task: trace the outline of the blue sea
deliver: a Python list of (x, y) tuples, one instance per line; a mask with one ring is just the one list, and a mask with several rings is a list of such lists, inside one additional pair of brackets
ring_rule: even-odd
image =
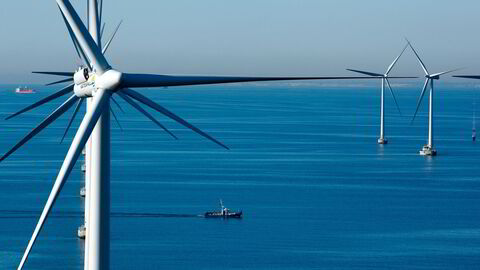
[[(427, 141), (427, 105), (425, 101), (415, 122), (410, 124), (421, 87), (420, 83), (395, 88), (402, 114), (398, 113), (390, 96), (386, 95), (386, 136), (390, 143), (382, 147), (376, 143), (379, 132), (379, 89), (377, 85), (356, 87), (274, 84), (257, 84), (149, 89), (140, 91), (228, 145), (232, 150), (225, 150), (157, 113), (151, 112), (181, 139), (176, 141), (120, 99), (116, 98), (125, 110), (124, 115), (112, 104), (124, 131), (112, 121), (111, 234), (111, 269), (460, 269), (480, 269), (480, 145), (471, 141), (473, 105), (479, 89), (443, 84), (435, 91), (435, 143), (439, 156), (432, 158), (420, 157), (417, 152)], [(70, 116), (71, 110), (0, 165), (0, 269), (14, 269), (19, 263), (80, 120), (76, 120), (64, 143), (59, 143)], [(84, 200), (79, 196), (79, 189), (84, 185), (81, 158), (62, 191), (26, 265), (26, 269), (83, 269), (84, 242), (76, 237), (77, 227), (83, 223)], [(8, 115), (52, 92), (52, 88), (36, 86), (38, 94), (18, 95), (12, 92), (16, 85), (0, 85), (0, 152), (4, 153), (66, 98), (62, 98), (10, 121), (2, 120)], [(244, 218), (240, 220), (206, 219), (200, 216), (206, 211), (217, 209), (220, 198), (228, 208), (244, 211)]]

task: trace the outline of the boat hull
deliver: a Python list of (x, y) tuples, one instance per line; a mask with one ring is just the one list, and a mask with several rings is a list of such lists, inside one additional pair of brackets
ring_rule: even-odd
[(206, 212), (204, 215), (205, 218), (242, 218), (243, 214), (243, 212), (241, 211), (239, 212), (235, 212), (223, 213), (223, 214), (220, 212)]

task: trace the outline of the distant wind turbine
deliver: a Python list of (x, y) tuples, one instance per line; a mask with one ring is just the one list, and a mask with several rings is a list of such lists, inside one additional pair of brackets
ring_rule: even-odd
[(56, 0), (68, 30), (78, 54), (84, 62), (85, 66), (73, 72), (36, 72), (42, 74), (70, 77), (62, 82), (73, 81), (73, 83), (8, 117), (8, 119), (31, 110), (60, 97), (70, 94), (69, 98), (0, 158), (0, 162), (4, 160), (57, 119), (76, 104), (75, 115), (82, 100), (87, 99), (87, 110), (70, 146), (47, 201), (20, 263), (17, 269), (22, 269), (42, 228), (51, 210), (86, 143), (91, 134), (90, 146), (87, 150), (87, 161), (91, 163), (87, 168), (90, 172), (89, 205), (90, 212), (86, 234), (86, 240), (88, 244), (86, 248), (85, 268), (91, 270), (110, 269), (110, 159), (110, 102), (115, 94), (119, 96), (166, 131), (173, 137), (175, 136), (143, 109), (140, 105), (146, 105), (191, 130), (224, 148), (229, 150), (227, 146), (162, 106), (156, 103), (133, 89), (149, 87), (165, 87), (262, 81), (309, 80), (352, 79), (371, 79), (371, 77), (243, 77), (221, 76), (179, 76), (123, 73), (112, 68), (103, 54), (111, 42), (110, 40), (102, 50), (96, 34), (102, 33), (100, 25), (101, 20), (102, 0), (99, 7), (97, 0), (89, 0), (89, 32), (68, 0)]
[[(472, 128), (472, 141), (476, 141), (476, 103), (474, 99), (473, 107), (473, 111)], [(456, 75), (452, 77), (455, 77), (460, 78), (473, 79), (480, 80), (480, 75)]]
[(423, 70), (425, 73), (425, 82), (422, 91), (418, 100), (416, 109), (412, 119), (412, 123), (413, 123), (424, 96), (424, 95), (430, 82), (429, 103), (429, 114), (428, 137), (428, 141), (419, 152), (420, 155), (427, 156), (435, 156), (438, 152), (434, 149), (433, 142), (433, 103), (434, 85), (434, 81), (440, 79), (440, 76), (449, 73), (459, 70), (460, 69), (456, 69), (433, 74), (429, 73), (426, 67), (416, 51), (413, 47), (409, 40), (406, 41), (414, 53)]
[[(387, 85), (393, 98), (397, 108), (401, 116), (401, 111), (394, 93), (389, 80), (389, 74), (408, 46), (408, 43), (400, 53), (389, 66), (384, 74), (377, 73), (359, 70), (353, 69), (347, 69), (347, 70), (358, 73), (374, 77), (381, 78), (381, 91), (380, 114), (380, 136), (378, 140), (378, 144), (387, 144), (388, 140), (385, 137), (385, 131), (384, 124), (385, 120), (384, 109), (384, 102), (385, 98), (384, 95), (385, 83)], [(418, 77), (400, 77), (402, 78), (416, 78)]]

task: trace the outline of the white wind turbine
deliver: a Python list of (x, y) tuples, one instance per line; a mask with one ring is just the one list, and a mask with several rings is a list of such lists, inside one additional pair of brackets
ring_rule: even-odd
[[(397, 108), (401, 116), (401, 111), (390, 83), (389, 80), (389, 75), (393, 68), (404, 52), (408, 46), (407, 44), (398, 56), (394, 60), (386, 70), (385, 74), (376, 73), (365, 71), (353, 69), (347, 69), (347, 70), (358, 73), (374, 77), (381, 78), (381, 85), (380, 120), (380, 136), (378, 140), (378, 144), (387, 144), (388, 140), (385, 137), (385, 129), (384, 125), (385, 119), (384, 111), (385, 91), (384, 92), (386, 83), (394, 100)], [(415, 78), (417, 77), (400, 77), (406, 79), (409, 78)]]
[(56, 0), (78, 53), (83, 60), (86, 66), (74, 72), (38, 72), (36, 73), (72, 77), (63, 81), (74, 81), (70, 85), (8, 117), (11, 118), (60, 97), (70, 94), (69, 98), (23, 138), (10, 150), (0, 158), (0, 163), (77, 103), (72, 120), (81, 105), (77, 105), (87, 98), (88, 108), (70, 146), (47, 201), (20, 263), (17, 269), (22, 269), (43, 226), (61, 190), (88, 140), (87, 157), (90, 163), (87, 167), (90, 175), (90, 186), (87, 192), (89, 199), (89, 206), (85, 266), (86, 270), (110, 269), (110, 216), (110, 101), (116, 94), (173, 136), (167, 129), (142, 108), (140, 104), (146, 105), (226, 149), (228, 147), (175, 114), (136, 91), (132, 88), (163, 87), (262, 81), (304, 80), (347, 79), (369, 79), (373, 77), (252, 77), (206, 76), (179, 76), (123, 73), (112, 68), (103, 54), (112, 40), (108, 42), (102, 52), (100, 45), (99, 32), (101, 34), (99, 12), (102, 8), (102, 2), (98, 5), (96, 0), (90, 0), (89, 13), (89, 32), (68, 0)]
[[(89, 257), (96, 255), (94, 254), (89, 255), (89, 240), (87, 228), (90, 211), (90, 197), (91, 190), (90, 185), (91, 171), (91, 167), (92, 150), (91, 152), (92, 141), (96, 142), (102, 139), (100, 129), (94, 129), (93, 134), (97, 134), (97, 136), (92, 136), (85, 145), (85, 196), (85, 203), (84, 224), (78, 228), (79, 232), (84, 233), (85, 237), (85, 269), (88, 269), (89, 262)], [(93, 39), (98, 47), (102, 48), (102, 39), (104, 35), (105, 22), (101, 28), (103, 15), (103, 0), (87, 0), (87, 27)], [(89, 72), (93, 70), (83, 50), (81, 50), (72, 30), (69, 26), (64, 16), (63, 17), (75, 49), (79, 58), (83, 61)], [(136, 103), (131, 104), (177, 140), (178, 138), (168, 130), (148, 113)], [(84, 99), (81, 99), (77, 105), (69, 122), (62, 138), (61, 141), (62, 143)], [(103, 47), (102, 54), (106, 53), (123, 21), (120, 21), (111, 36)], [(66, 79), (47, 84), (52, 85), (65, 82), (73, 81), (73, 78)], [(109, 109), (121, 130), (122, 128), (112, 108)], [(123, 113), (124, 111), (112, 96), (111, 99)], [(92, 98), (86, 98), (87, 111)], [(46, 72), (46, 74), (57, 75), (62, 75), (62, 73), (54, 73)], [(81, 69), (87, 74), (84, 74), (85, 77), (89, 76), (86, 69)], [(94, 187), (93, 191), (99, 191), (98, 185)], [(45, 74), (45, 72), (33, 72), (36, 73)], [(94, 209), (93, 214), (97, 214)], [(98, 173), (92, 176), (99, 175), (100, 174)], [(97, 180), (93, 183), (99, 183)], [(99, 170), (97, 165), (97, 170)]]
[(425, 82), (422, 91), (418, 100), (416, 109), (412, 119), (412, 123), (413, 123), (427, 88), (430, 83), (429, 100), (429, 114), (428, 118), (429, 122), (428, 127), (428, 139), (427, 144), (423, 146), (419, 153), (420, 155), (427, 156), (435, 156), (438, 152), (434, 149), (433, 142), (433, 103), (434, 85), (434, 81), (440, 79), (440, 76), (449, 73), (459, 70), (460, 69), (456, 69), (433, 74), (429, 73), (426, 67), (416, 51), (413, 47), (411, 43), (407, 40), (408, 45), (410, 46), (422, 68), (425, 73)]

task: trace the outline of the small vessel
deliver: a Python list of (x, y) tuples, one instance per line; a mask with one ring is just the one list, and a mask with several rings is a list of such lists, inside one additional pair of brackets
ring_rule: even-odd
[(15, 93), (20, 94), (32, 94), (37, 92), (34, 89), (26, 87), (18, 87), (15, 89)]
[(84, 162), (81, 167), (81, 171), (85, 173), (86, 171), (86, 165)]
[(213, 211), (207, 212), (203, 215), (207, 218), (242, 218), (243, 213), (242, 211), (236, 212), (224, 207), (223, 202), (220, 198), (220, 206), (221, 210), (219, 211)]

